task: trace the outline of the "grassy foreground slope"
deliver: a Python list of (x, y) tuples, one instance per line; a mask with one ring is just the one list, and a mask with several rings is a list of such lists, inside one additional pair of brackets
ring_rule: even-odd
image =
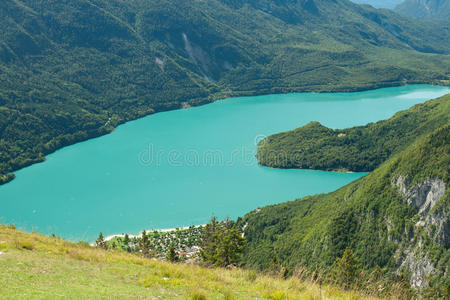
[[(450, 208), (450, 124), (448, 123), (429, 134), (419, 137), (404, 150), (394, 155), (368, 175), (332, 193), (312, 196), (291, 202), (262, 208), (246, 215), (242, 221), (246, 225), (247, 250), (245, 260), (247, 265), (262, 269), (270, 268), (270, 261), (275, 261), (290, 271), (294, 270), (299, 266), (305, 266), (310, 270), (319, 270), (328, 274), (333, 262), (343, 254), (345, 249), (351, 249), (359, 261), (359, 268), (369, 274), (380, 267), (387, 281), (406, 278), (411, 286), (436, 298), (442, 297), (448, 299), (450, 282), (450, 228), (449, 224)], [(425, 105), (438, 104), (435, 100)]]
[(164, 1), (150, 0), (125, 1), (121, 0), (3, 0), (0, 11), (0, 183), (13, 179), (11, 172), (44, 159), (46, 155), (64, 146), (110, 132), (120, 123), (160, 111), (198, 105), (229, 96), (306, 91), (351, 91), (412, 83), (428, 83), (441, 84), (450, 79), (450, 33), (448, 22), (430, 21), (413, 21), (389, 11), (360, 6), (345, 0), (254, 0), (236, 1), (228, 0), (190, 1), (168, 0)]
[(310, 299), (322, 297), (322, 299), (362, 299), (358, 293), (344, 292), (332, 287), (320, 287), (311, 283), (305, 283), (293, 278), (286, 280), (260, 275), (252, 271), (217, 269), (209, 269), (183, 264), (175, 264), (143, 258), (117, 251), (107, 251), (92, 247), (85, 243), (73, 243), (57, 238), (25, 233), (0, 225), (0, 299), (127, 299), (152, 299), (156, 298), (170, 299)]
[(352, 171), (359, 172), (372, 171), (392, 155), (404, 149), (418, 137), (428, 133), (434, 129), (444, 125), (449, 121), (450, 111), (450, 94), (442, 97), (416, 105), (407, 110), (399, 112), (389, 119), (351, 128), (334, 130), (326, 127), (317, 122), (313, 122), (294, 130), (269, 136), (259, 143), (257, 156), (259, 163), (266, 166), (280, 168), (291, 168), (314, 169), (332, 171)]

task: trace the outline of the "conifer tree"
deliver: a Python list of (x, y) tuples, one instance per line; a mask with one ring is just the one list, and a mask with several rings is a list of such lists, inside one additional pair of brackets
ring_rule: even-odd
[(129, 243), (130, 245), (130, 239), (128, 234), (125, 234), (123, 241), (123, 243), (127, 252), (131, 252), (131, 249)]
[(152, 255), (152, 246), (149, 238), (145, 230), (142, 233), (141, 239), (139, 241), (139, 247), (143, 256), (147, 257), (151, 257)]
[(238, 265), (240, 258), (240, 254), (242, 253), (245, 242), (241, 232), (236, 227), (229, 219), (223, 222), (218, 222), (214, 216), (210, 223), (206, 225), (202, 238), (202, 249), (200, 253), (201, 258), (206, 264), (224, 267), (230, 265)]
[(224, 223), (221, 231), (219, 237), (219, 246), (216, 251), (216, 264), (221, 266), (236, 265), (238, 264), (240, 259), (240, 255), (242, 252), (245, 240), (242, 236), (242, 234), (231, 221), (227, 219)]
[(211, 263), (215, 261), (215, 249), (217, 248), (218, 240), (218, 232), (219, 223), (216, 217), (212, 217), (211, 221), (205, 227), (204, 231), (202, 235), (202, 245), (200, 253), (202, 260), (206, 263)]
[(178, 262), (179, 260), (179, 256), (177, 252), (176, 251), (174, 243), (171, 243), (169, 246), (168, 253), (167, 251), (166, 259), (171, 262)]
[(130, 241), (129, 235), (127, 234), (125, 234), (123, 242), (125, 245), (128, 245)]
[(359, 270), (358, 261), (351, 250), (347, 248), (344, 252), (342, 258), (337, 258), (332, 267), (330, 275), (331, 282), (345, 289), (349, 289), (353, 287), (356, 283)]
[(100, 232), (98, 237), (96, 241), (96, 246), (103, 249), (107, 249), (107, 243), (104, 239), (104, 237), (102, 233), (103, 232)]

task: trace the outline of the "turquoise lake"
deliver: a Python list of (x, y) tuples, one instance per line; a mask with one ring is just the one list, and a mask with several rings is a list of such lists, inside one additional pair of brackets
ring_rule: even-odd
[(311, 194), (330, 192), (364, 175), (353, 173), (339, 173), (305, 170), (280, 170), (258, 166), (255, 156), (257, 142), (267, 135), (296, 128), (314, 120), (333, 128), (344, 128), (388, 118), (398, 111), (450, 92), (450, 88), (424, 85), (414, 85), (353, 93), (339, 93), (317, 94), (311, 93), (232, 98), (199, 107), (160, 113), (121, 125), (111, 134), (64, 148), (48, 156), (46, 162), (33, 165), (17, 172), (17, 178), (10, 183), (0, 187), (0, 223), (15, 223), (19, 229), (57, 235), (73, 240), (93, 240), (101, 230), (106, 235), (125, 232), (136, 233), (143, 229), (168, 228), (206, 223), (213, 215), (223, 218), (227, 216), (234, 218), (261, 206), (292, 200)]

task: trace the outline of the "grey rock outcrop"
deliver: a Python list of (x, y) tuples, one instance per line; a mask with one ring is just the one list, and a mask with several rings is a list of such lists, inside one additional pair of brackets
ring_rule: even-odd
[[(399, 176), (392, 181), (392, 185), (396, 187), (399, 192), (408, 205), (418, 209), (419, 220), (416, 224), (414, 232), (415, 236), (419, 228), (423, 228), (429, 237), (444, 248), (448, 249), (450, 245), (450, 225), (448, 220), (449, 212), (449, 207), (445, 202), (443, 205), (435, 206), (442, 198), (446, 192), (447, 186), (445, 182), (438, 178), (431, 178), (423, 181), (417, 184), (413, 184), (409, 178), (403, 176)], [(432, 262), (428, 259), (427, 254), (423, 250), (423, 239), (419, 236), (416, 243), (408, 245), (402, 252), (400, 263), (398, 271), (406, 269), (411, 272), (410, 282), (411, 286), (419, 290), (426, 286), (426, 277), (431, 274), (437, 272)]]
[(446, 190), (446, 186), (445, 182), (440, 179), (435, 178), (426, 180), (416, 186), (410, 187), (411, 183), (410, 179), (400, 176), (396, 179), (395, 184), (402, 195), (403, 198), (407, 201), (408, 205), (413, 206), (419, 209), (419, 214), (421, 217), (425, 216), (436, 203), (444, 194)]
[(406, 256), (398, 270), (407, 269), (411, 272), (411, 276), (409, 281), (411, 286), (416, 289), (420, 290), (426, 286), (426, 277), (431, 274), (435, 272), (435, 269), (433, 265), (427, 257), (421, 255), (415, 251), (409, 249), (404, 252), (406, 252)]

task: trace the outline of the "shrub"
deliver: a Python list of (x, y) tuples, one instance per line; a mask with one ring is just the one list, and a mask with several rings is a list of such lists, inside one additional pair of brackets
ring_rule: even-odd
[(266, 294), (263, 296), (269, 299), (275, 300), (279, 300), (288, 299), (288, 297), (286, 293), (282, 291), (272, 291)]
[(246, 280), (250, 282), (254, 282), (255, 281), (257, 277), (257, 273), (253, 271), (249, 271), (246, 276)]
[(24, 241), (20, 242), (19, 250), (20, 249), (31, 250), (29, 251), (33, 250), (34, 246), (31, 242), (27, 241)]
[(226, 300), (234, 300), (235, 298), (234, 294), (230, 291), (228, 290), (223, 292), (224, 298)]
[(191, 300), (205, 300), (207, 299), (205, 295), (202, 292), (198, 291), (192, 291), (190, 297)]

